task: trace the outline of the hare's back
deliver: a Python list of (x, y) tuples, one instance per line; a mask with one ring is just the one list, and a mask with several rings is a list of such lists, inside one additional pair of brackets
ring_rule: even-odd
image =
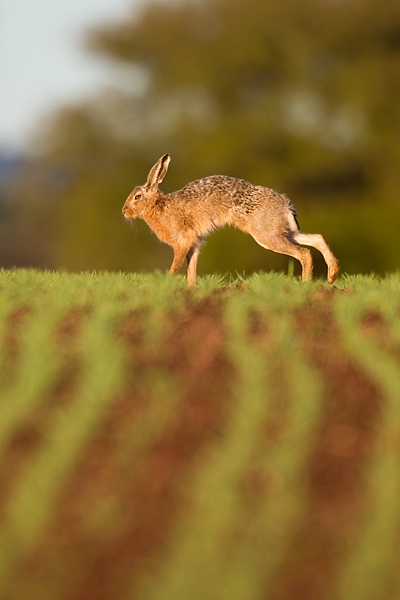
[(272, 189), (261, 186), (256, 186), (245, 180), (222, 175), (213, 175), (192, 182), (188, 184), (177, 193), (181, 200), (205, 203), (216, 203), (234, 208), (248, 213), (261, 208), (286, 208), (292, 204), (286, 196)]
[(183, 198), (192, 199), (196, 198), (205, 200), (211, 196), (218, 196), (222, 197), (227, 196), (240, 198), (248, 195), (255, 186), (245, 180), (221, 175), (214, 175), (193, 181), (185, 186), (179, 193)]

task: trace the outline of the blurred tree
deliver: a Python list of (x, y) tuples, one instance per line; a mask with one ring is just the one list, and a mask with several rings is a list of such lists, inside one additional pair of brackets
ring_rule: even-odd
[(57, 234), (56, 229), (56, 208), (49, 200), (54, 191), (58, 191), (63, 184), (64, 174), (48, 168), (47, 161), (41, 161), (33, 157), (3, 152), (0, 156), (0, 267), (27, 266), (38, 267), (51, 266), (49, 261)]
[[(55, 244), (54, 263), (69, 268), (148, 269), (167, 266), (172, 253), (156, 241), (142, 224), (138, 224), (138, 236), (135, 240), (124, 225), (119, 209), (132, 187), (143, 182), (150, 167), (164, 151), (172, 154), (173, 162), (162, 189), (169, 192), (193, 179), (217, 172), (239, 177), (286, 192), (296, 204), (302, 229), (324, 233), (347, 272), (394, 269), (399, 267), (397, 229), (400, 207), (396, 196), (400, 187), (398, 134), (400, 122), (400, 2), (394, 0), (276, 0), (190, 0), (167, 3), (154, 1), (142, 6), (141, 12), (120, 23), (108, 24), (89, 32), (85, 45), (92, 52), (123, 67), (124, 85), (118, 90), (107, 90), (83, 104), (58, 111), (36, 143), (46, 161), (71, 172), (70, 184), (58, 193), (60, 233)], [(287, 260), (264, 251), (243, 234), (227, 230), (213, 235), (200, 263), (200, 272), (286, 268)]]

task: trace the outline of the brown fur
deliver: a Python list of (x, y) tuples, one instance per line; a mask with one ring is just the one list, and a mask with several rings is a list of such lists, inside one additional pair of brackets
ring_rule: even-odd
[(323, 255), (328, 267), (328, 283), (334, 283), (339, 270), (339, 264), (322, 236), (318, 234), (308, 234), (300, 232), (294, 207), (286, 196), (271, 189), (260, 186), (255, 186), (244, 180), (219, 175), (207, 177), (190, 183), (178, 191), (165, 195), (158, 189), (167, 172), (171, 156), (166, 154), (151, 168), (145, 185), (136, 187), (128, 197), (121, 211), (127, 219), (142, 218), (154, 232), (160, 240), (173, 247), (174, 257), (170, 272), (178, 273), (186, 257), (188, 266), (187, 273), (189, 286), (195, 285), (198, 256), (203, 239), (217, 229), (226, 225), (231, 225), (252, 236), (258, 244), (273, 251), (291, 256), (300, 261), (302, 268), (302, 281), (308, 281), (312, 275), (312, 259), (310, 251), (300, 245), (316, 247)]

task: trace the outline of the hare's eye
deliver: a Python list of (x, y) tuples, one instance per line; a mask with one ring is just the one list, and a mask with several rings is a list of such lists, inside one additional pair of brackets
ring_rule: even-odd
[(139, 200), (142, 196), (142, 194), (140, 193), (138, 193), (133, 197), (137, 200)]

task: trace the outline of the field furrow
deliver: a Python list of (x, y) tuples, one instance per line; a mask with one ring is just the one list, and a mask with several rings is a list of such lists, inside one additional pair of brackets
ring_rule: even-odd
[(217, 279), (202, 280), (197, 290), (188, 291), (180, 278), (115, 274), (72, 275), (29, 271), (0, 272), (0, 588), (7, 600), (27, 599), (90, 600), (264, 600), (367, 600), (398, 597), (400, 446), (400, 277), (343, 279), (334, 289), (317, 283), (304, 285), (278, 275), (253, 276), (249, 281), (223, 285)]

